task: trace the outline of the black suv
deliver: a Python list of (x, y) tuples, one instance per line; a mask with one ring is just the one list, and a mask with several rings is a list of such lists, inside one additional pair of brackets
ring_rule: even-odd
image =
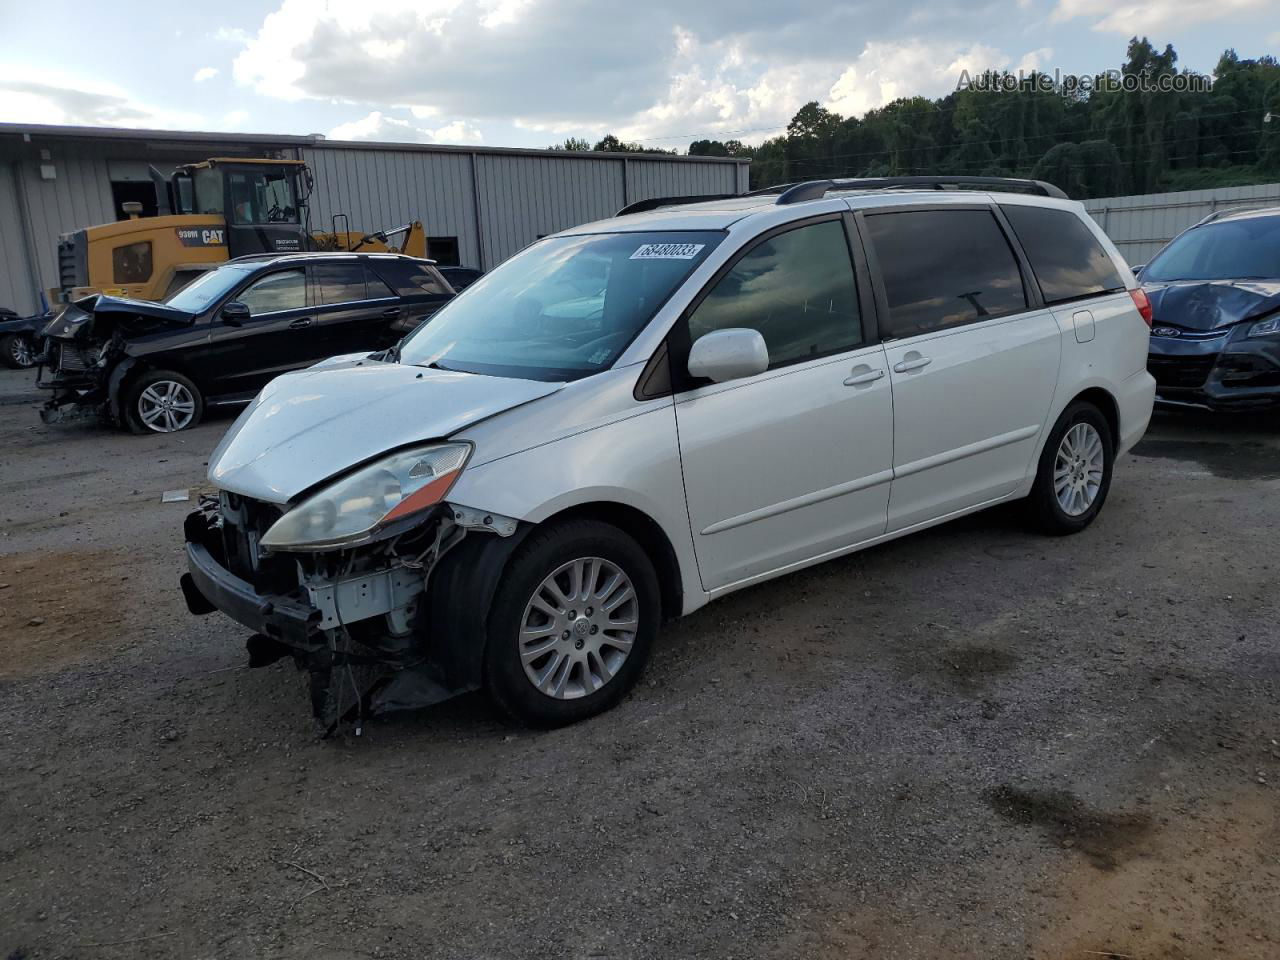
[(92, 406), (137, 433), (168, 433), (197, 424), (207, 406), (247, 403), (273, 377), (329, 357), (388, 349), (456, 294), (430, 261), (391, 254), (315, 253), (240, 257), (204, 274), (160, 303), (97, 295), (75, 302), (56, 316), (43, 330), (46, 369), (36, 385), (54, 392), (41, 415), (50, 421), (66, 405)]

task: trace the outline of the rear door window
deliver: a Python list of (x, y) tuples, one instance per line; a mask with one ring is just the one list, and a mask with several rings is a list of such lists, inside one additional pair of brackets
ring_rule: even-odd
[(365, 272), (366, 290), (367, 299), (380, 299), (393, 298), (397, 295), (379, 276), (366, 266)]
[(751, 328), (760, 331), (768, 348), (771, 368), (854, 349), (863, 342), (854, 271), (842, 222), (833, 220), (804, 226), (772, 237), (754, 246), (721, 278), (688, 318), (690, 344), (709, 332), (726, 328)]
[(358, 261), (347, 261), (343, 262), (315, 264), (312, 269), (320, 304), (330, 305), (362, 301), (366, 298), (365, 272), (362, 263)]
[(269, 274), (253, 282), (235, 298), (249, 307), (252, 316), (288, 310), (306, 308), (306, 287), (304, 270), (294, 269)]
[(908, 211), (869, 215), (864, 218), (884, 286), (889, 315), (881, 320), (881, 333), (886, 339), (909, 337), (1025, 311), (1028, 305), (1017, 260), (994, 214), (987, 210), (960, 209)]
[(1009, 204), (1000, 206), (1028, 257), (1046, 303), (1055, 304), (1123, 290), (1125, 285), (1113, 262), (1086, 224), (1070, 211), (1041, 207)]

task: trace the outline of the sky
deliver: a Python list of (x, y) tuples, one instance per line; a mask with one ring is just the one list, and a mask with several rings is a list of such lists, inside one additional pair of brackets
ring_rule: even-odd
[(285, 134), (323, 134), (332, 139), (544, 147), (573, 135), (594, 141), (607, 132), (656, 147), (685, 149), (693, 138), (738, 139), (751, 144), (779, 134), (800, 105), (812, 99), (844, 115), (860, 115), (899, 96), (945, 96), (965, 70), (1037, 68), (1085, 75), (1120, 65), (1130, 36), (1147, 36), (1159, 47), (1172, 42), (1182, 66), (1208, 73), (1228, 46), (1245, 58), (1280, 53), (1280, 2), (1273, 0), (975, 0), (963, 5), (922, 0), (734, 0), (220, 0), (215, 3), (106, 3), (0, 0), (0, 121)]

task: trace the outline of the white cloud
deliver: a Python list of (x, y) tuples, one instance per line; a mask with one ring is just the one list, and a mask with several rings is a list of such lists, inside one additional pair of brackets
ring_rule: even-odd
[(196, 70), (193, 76), (193, 81), (198, 83), (210, 80), (216, 77), (219, 72), (218, 68), (212, 67), (203, 67)]
[(467, 121), (457, 120), (434, 129), (418, 126), (409, 120), (389, 115), (376, 110), (359, 119), (338, 125), (329, 132), (328, 137), (335, 140), (362, 140), (380, 142), (452, 143), (456, 144), (481, 142), (483, 138), (479, 130)]
[(1184, 28), (1189, 24), (1226, 19), (1254, 13), (1261, 13), (1272, 8), (1275, 0), (1219, 0), (1209, 3), (1204, 0), (1151, 0), (1139, 3), (1117, 3), (1113, 0), (1060, 0), (1050, 19), (1058, 23), (1081, 17), (1098, 18), (1092, 25), (1093, 30), (1119, 33), (1130, 36)]
[(137, 100), (116, 86), (96, 80), (89, 81), (52, 72), (24, 69), (19, 76), (0, 77), (0, 116), (9, 122), (174, 129), (199, 128), (203, 121), (200, 114), (157, 107)]
[(242, 109), (234, 109), (225, 113), (222, 119), (222, 125), (224, 129), (239, 131), (248, 119), (249, 115), (249, 111)]

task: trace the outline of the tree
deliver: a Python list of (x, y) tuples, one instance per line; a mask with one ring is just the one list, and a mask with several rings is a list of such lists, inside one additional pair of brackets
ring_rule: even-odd
[(582, 138), (568, 137), (560, 144), (553, 144), (547, 149), (559, 151), (566, 151), (585, 152), (591, 150), (591, 145), (586, 139)]

